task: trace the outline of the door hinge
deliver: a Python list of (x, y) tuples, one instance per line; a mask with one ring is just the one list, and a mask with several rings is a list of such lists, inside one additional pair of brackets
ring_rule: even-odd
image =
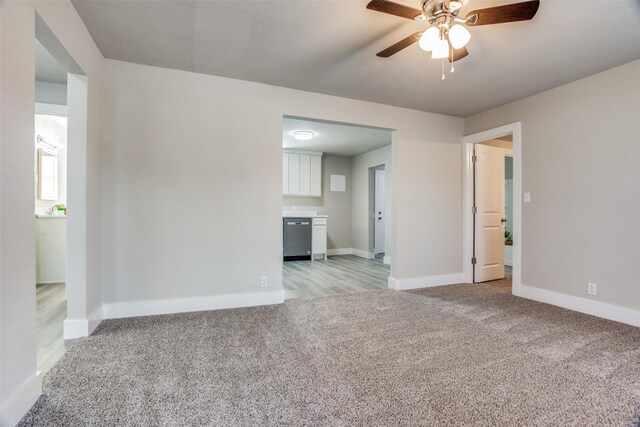
[(476, 163), (477, 161), (477, 157), (476, 155), (472, 155), (472, 163)]
[(477, 260), (474, 256), (471, 260), (472, 265), (475, 265), (477, 262)]
[(477, 208), (478, 207), (474, 206), (472, 208), (472, 213), (475, 214), (477, 213)]

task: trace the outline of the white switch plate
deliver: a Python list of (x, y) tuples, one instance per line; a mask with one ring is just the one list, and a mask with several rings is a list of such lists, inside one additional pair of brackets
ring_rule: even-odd
[(587, 291), (589, 295), (593, 295), (593, 296), (597, 295), (597, 284), (592, 282), (588, 282), (588, 287)]
[(524, 195), (524, 202), (526, 203), (530, 203), (531, 201), (531, 193), (527, 192), (525, 192)]

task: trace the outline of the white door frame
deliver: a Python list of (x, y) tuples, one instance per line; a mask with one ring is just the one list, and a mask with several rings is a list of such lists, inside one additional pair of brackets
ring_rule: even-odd
[(473, 200), (473, 169), (472, 160), (474, 144), (508, 135), (513, 135), (513, 234), (516, 238), (513, 243), (513, 255), (512, 294), (517, 296), (521, 295), (521, 255), (522, 241), (521, 218), (522, 206), (521, 155), (521, 122), (516, 122), (463, 137), (462, 161), (463, 181), (463, 260), (463, 270), (465, 282), (472, 283), (473, 274), (471, 260), (473, 252), (473, 216), (472, 212)]
[(379, 200), (379, 193), (378, 174), (382, 173), (383, 175), (384, 184), (386, 184), (386, 178), (385, 164), (373, 168), (373, 208), (372, 212), (374, 237), (373, 235), (373, 251), (374, 255), (386, 252), (386, 243), (385, 239), (386, 231), (386, 215), (385, 208), (386, 204), (385, 197), (386, 189), (383, 188), (382, 197), (383, 225), (382, 239), (383, 241), (383, 248), (379, 248), (376, 243), (380, 237), (376, 230), (378, 225), (378, 215), (376, 207), (378, 206)]
[[(88, 90), (88, 76), (42, 18), (36, 12), (35, 17), (35, 40), (36, 38), (67, 71), (67, 164), (67, 205), (70, 209), (67, 218), (67, 256), (66, 273), (67, 315), (63, 325), (63, 339), (73, 339), (90, 335), (100, 321), (100, 306), (92, 311), (87, 305), (87, 281), (88, 277), (87, 246), (89, 239), (87, 235), (87, 225), (89, 221), (87, 168)], [(35, 287), (33, 294), (35, 299)], [(33, 266), (35, 273), (35, 262)]]

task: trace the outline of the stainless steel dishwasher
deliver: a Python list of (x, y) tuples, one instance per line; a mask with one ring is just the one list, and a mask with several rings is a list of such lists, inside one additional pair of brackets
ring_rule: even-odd
[(312, 229), (311, 218), (283, 218), (283, 252), (285, 261), (307, 259), (311, 259)]

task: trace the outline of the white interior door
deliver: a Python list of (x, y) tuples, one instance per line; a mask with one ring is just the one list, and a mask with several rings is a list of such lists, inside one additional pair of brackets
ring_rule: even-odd
[(374, 253), (385, 253), (385, 174), (384, 170), (375, 169), (374, 172), (374, 219), (375, 223), (374, 230)]
[(474, 250), (476, 262), (474, 266), (474, 282), (477, 283), (504, 278), (504, 245), (505, 203), (505, 180), (504, 149), (480, 144), (475, 144), (475, 204), (476, 208), (474, 218), (475, 246)]

